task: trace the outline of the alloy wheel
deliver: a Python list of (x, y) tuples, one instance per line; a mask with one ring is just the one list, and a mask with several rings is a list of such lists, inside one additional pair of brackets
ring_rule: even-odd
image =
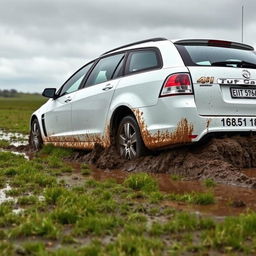
[(118, 136), (119, 143), (119, 147), (121, 156), (127, 159), (133, 159), (137, 157), (137, 136), (135, 128), (130, 122), (127, 122), (123, 123)]

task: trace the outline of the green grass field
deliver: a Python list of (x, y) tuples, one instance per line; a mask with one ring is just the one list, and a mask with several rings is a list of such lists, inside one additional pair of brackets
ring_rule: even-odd
[(23, 133), (28, 135), (29, 131), (29, 122), (31, 114), (47, 100), (40, 95), (28, 94), (19, 94), (18, 97), (12, 98), (6, 98), (0, 97), (0, 129), (5, 129), (10, 131)]
[[(176, 209), (171, 203), (175, 202), (184, 205), (214, 206), (217, 202), (212, 191), (216, 184), (210, 179), (204, 181), (205, 192), (178, 193), (162, 193), (155, 178), (147, 173), (130, 173), (121, 185), (114, 180), (97, 181), (92, 177), (93, 170), (86, 164), (73, 163), (66, 159), (75, 152), (69, 149), (63, 149), (46, 146), (30, 160), (26, 160), (23, 156), (1, 151), (9, 145), (6, 141), (0, 141), (0, 256), (32, 255), (31, 256), (155, 256), (176, 255), (256, 255), (256, 212), (250, 212), (234, 217), (228, 217), (221, 219), (200, 215), (183, 210)], [(30, 114), (44, 101), (41, 97), (28, 95), (13, 99), (1, 99), (0, 128), (27, 133), (27, 125)], [(183, 178), (177, 175), (168, 177), (176, 183)], [(1, 203), (4, 193), (9, 199)]]

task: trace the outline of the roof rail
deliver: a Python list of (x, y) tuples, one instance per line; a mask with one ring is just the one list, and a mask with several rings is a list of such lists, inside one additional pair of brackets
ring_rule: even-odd
[(132, 46), (139, 44), (150, 42), (163, 41), (168, 39), (164, 38), (161, 38), (161, 37), (159, 38), (152, 38), (140, 41), (139, 41), (125, 45), (121, 46), (122, 47), (115, 48), (102, 54), (101, 56), (112, 52), (120, 49)]

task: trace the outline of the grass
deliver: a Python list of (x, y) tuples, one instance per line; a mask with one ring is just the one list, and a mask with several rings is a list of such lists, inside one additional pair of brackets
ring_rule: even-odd
[(213, 204), (215, 201), (214, 196), (211, 192), (207, 192), (201, 193), (191, 192), (193, 193), (175, 194), (175, 193), (168, 195), (168, 198), (171, 200), (175, 201), (186, 202), (194, 204), (205, 205)]
[[(177, 255), (194, 252), (201, 256), (210, 249), (218, 254), (230, 247), (232, 252), (253, 252), (254, 244), (252, 238), (256, 233), (256, 213), (226, 219), (224, 222), (217, 222), (212, 219), (177, 210), (160, 203), (164, 201), (179, 201), (191, 204), (200, 204), (205, 205), (214, 203), (214, 196), (209, 192), (202, 193), (168, 194), (161, 193), (158, 189), (157, 182), (151, 175), (144, 173), (130, 174), (122, 184), (117, 184), (114, 180), (96, 181), (88, 175), (84, 176), (84, 184), (77, 186), (67, 187), (65, 183), (59, 183), (53, 169), (60, 169), (59, 165), (70, 151), (46, 146), (35, 158), (29, 161), (20, 156), (5, 152), (0, 152), (0, 176), (5, 178), (6, 183), (10, 184), (12, 188), (8, 193), (14, 197), (14, 201), (5, 203), (0, 206), (0, 236), (2, 240), (0, 244), (2, 255), (16, 255), (17, 250), (24, 255), (132, 255)], [(18, 215), (11, 211), (20, 206), (24, 211)], [(51, 163), (53, 155), (57, 164), (54, 168)], [(50, 249), (46, 244), (53, 244), (58, 246)], [(82, 166), (81, 170), (90, 168), (87, 166)], [(235, 233), (235, 238), (231, 235)], [(18, 240), (22, 241), (17, 244)]]
[(133, 174), (128, 177), (124, 182), (124, 185), (134, 190), (139, 190), (147, 192), (154, 191), (158, 190), (157, 189), (157, 183), (149, 174), (145, 173), (136, 173), (138, 174)]
[[(0, 188), (4, 188), (8, 183), (12, 188), (5, 193), (14, 198), (10, 201), (0, 204), (0, 254), (4, 256), (21, 255), (62, 256), (104, 256), (111, 255), (115, 256), (174, 255), (208, 255), (209, 251), (214, 255), (254, 255), (256, 242), (256, 212), (251, 212), (235, 217), (229, 217), (221, 221), (187, 212), (168, 206), (170, 202), (180, 202), (185, 205), (189, 204), (206, 205), (214, 204), (216, 200), (211, 188), (215, 186), (214, 180), (207, 179), (203, 182), (206, 188), (206, 192), (176, 193), (169, 194), (160, 192), (156, 180), (150, 174), (144, 173), (130, 174), (122, 184), (118, 184), (113, 180), (97, 181), (91, 177), (92, 171), (87, 164), (83, 164), (75, 171), (73, 166), (64, 160), (74, 152), (72, 150), (56, 148), (52, 146), (45, 146), (32, 160), (28, 161), (21, 156), (6, 152), (0, 152)], [(31, 112), (41, 103), (43, 99), (24, 95), (20, 98), (1, 101), (0, 122), (2, 128), (26, 133), (28, 119)], [(76, 183), (67, 181), (74, 171), (79, 172), (82, 182)], [(0, 148), (8, 147), (8, 142), (0, 141)], [(178, 175), (173, 175), (169, 178), (178, 181), (182, 178)], [(14, 212), (18, 209), (23, 209), (18, 215)], [(11, 117), (6, 120), (8, 113)]]
[(12, 98), (0, 98), (0, 119), (1, 129), (23, 133), (28, 134), (29, 132), (29, 120), (32, 113), (44, 103), (46, 99), (39, 95), (27, 94), (19, 94), (18, 97)]
[(211, 187), (215, 187), (216, 186), (216, 182), (212, 179), (208, 178), (203, 181), (203, 182), (205, 186), (210, 188)]

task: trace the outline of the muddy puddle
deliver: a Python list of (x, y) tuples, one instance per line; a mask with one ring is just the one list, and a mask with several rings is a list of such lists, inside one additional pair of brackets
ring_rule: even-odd
[(198, 180), (203, 179), (210, 178), (219, 183), (251, 188), (256, 188), (256, 177), (247, 175), (247, 173), (240, 171), (246, 168), (256, 168), (256, 135), (249, 135), (245, 136), (238, 136), (217, 138), (213, 138), (204, 142), (204, 143), (156, 152), (132, 161), (128, 161), (120, 158), (113, 146), (107, 149), (97, 146), (90, 152), (86, 154), (82, 153), (75, 158), (76, 161), (84, 162), (92, 164), (101, 169), (107, 169), (112, 170), (119, 169), (130, 172), (137, 172), (141, 171), (153, 173), (165, 173), (182, 175), (188, 179)]
[(24, 134), (18, 133), (7, 132), (0, 129), (0, 140), (5, 140), (9, 142), (11, 146), (12, 145), (15, 146), (15, 147), (27, 145), (28, 143), (29, 136)]
[[(213, 193), (216, 203), (208, 205), (198, 205), (181, 202), (170, 201), (170, 200), (162, 202), (162, 205), (169, 206), (178, 209), (196, 213), (202, 215), (211, 216), (220, 219), (226, 216), (232, 216), (247, 212), (250, 210), (256, 211), (256, 190), (252, 189), (222, 184), (217, 184), (211, 188), (207, 188), (201, 180), (173, 180), (169, 174), (162, 173), (158, 174), (150, 173), (158, 182), (159, 190), (165, 194), (183, 194), (196, 192), (197, 193)], [(114, 180), (118, 183), (121, 184), (131, 173), (121, 170), (105, 170), (97, 168), (94, 166), (89, 166), (92, 171), (88, 177), (93, 178), (98, 181), (104, 181), (108, 179)], [(78, 165), (76, 165), (76, 169), (70, 174), (59, 177), (66, 182), (68, 186), (84, 185), (85, 177), (81, 173)]]
[[(81, 163), (86, 163), (91, 165), (93, 170), (90, 176), (99, 181), (103, 181), (107, 179), (115, 179), (118, 183), (122, 183), (125, 178), (132, 172), (147, 172), (154, 176), (158, 182), (161, 191), (167, 193), (177, 193), (206, 192), (210, 190), (203, 185), (202, 180), (211, 179), (215, 181), (217, 185), (211, 188), (217, 203), (206, 206), (201, 206), (178, 202), (165, 202), (163, 203), (177, 208), (209, 215), (218, 216), (223, 216), (236, 215), (251, 210), (256, 210), (256, 136), (233, 136), (235, 137), (214, 138), (200, 145), (190, 146), (158, 152), (140, 158), (132, 161), (122, 160), (113, 147), (105, 149), (97, 145), (91, 152), (77, 151), (65, 160), (69, 163), (68, 164), (72, 163), (73, 171), (69, 174), (65, 174), (59, 177), (68, 186), (72, 186), (83, 185), (86, 177), (82, 175), (79, 167)], [(19, 152), (25, 154), (29, 152), (29, 147), (25, 145), (11, 146), (8, 150)], [(185, 178), (181, 181), (175, 181), (170, 178), (173, 174), (179, 175)]]
[(246, 175), (253, 178), (256, 178), (256, 168), (244, 168), (246, 169), (242, 169), (241, 172)]
[[(169, 193), (182, 194), (196, 192), (201, 193), (210, 192), (214, 193), (215, 203), (210, 205), (197, 205), (180, 202), (168, 201), (164, 201), (163, 205), (171, 206), (177, 209), (184, 210), (200, 214), (202, 215), (213, 216), (220, 219), (226, 216), (231, 216), (238, 215), (242, 213), (245, 213), (250, 210), (256, 211), (256, 190), (254, 189), (242, 188), (234, 186), (221, 184), (216, 184), (216, 186), (212, 188), (207, 188), (201, 181), (197, 180), (186, 181), (182, 180), (173, 180), (169, 174), (150, 174), (157, 180), (159, 187), (160, 192)], [(130, 173), (120, 170), (104, 170), (98, 169), (94, 166), (91, 166), (92, 171), (91, 176), (98, 181), (103, 181), (107, 179), (115, 179), (118, 183), (122, 183), (129, 174)], [(256, 172), (256, 168), (252, 170)], [(247, 170), (243, 170), (246, 172)]]

